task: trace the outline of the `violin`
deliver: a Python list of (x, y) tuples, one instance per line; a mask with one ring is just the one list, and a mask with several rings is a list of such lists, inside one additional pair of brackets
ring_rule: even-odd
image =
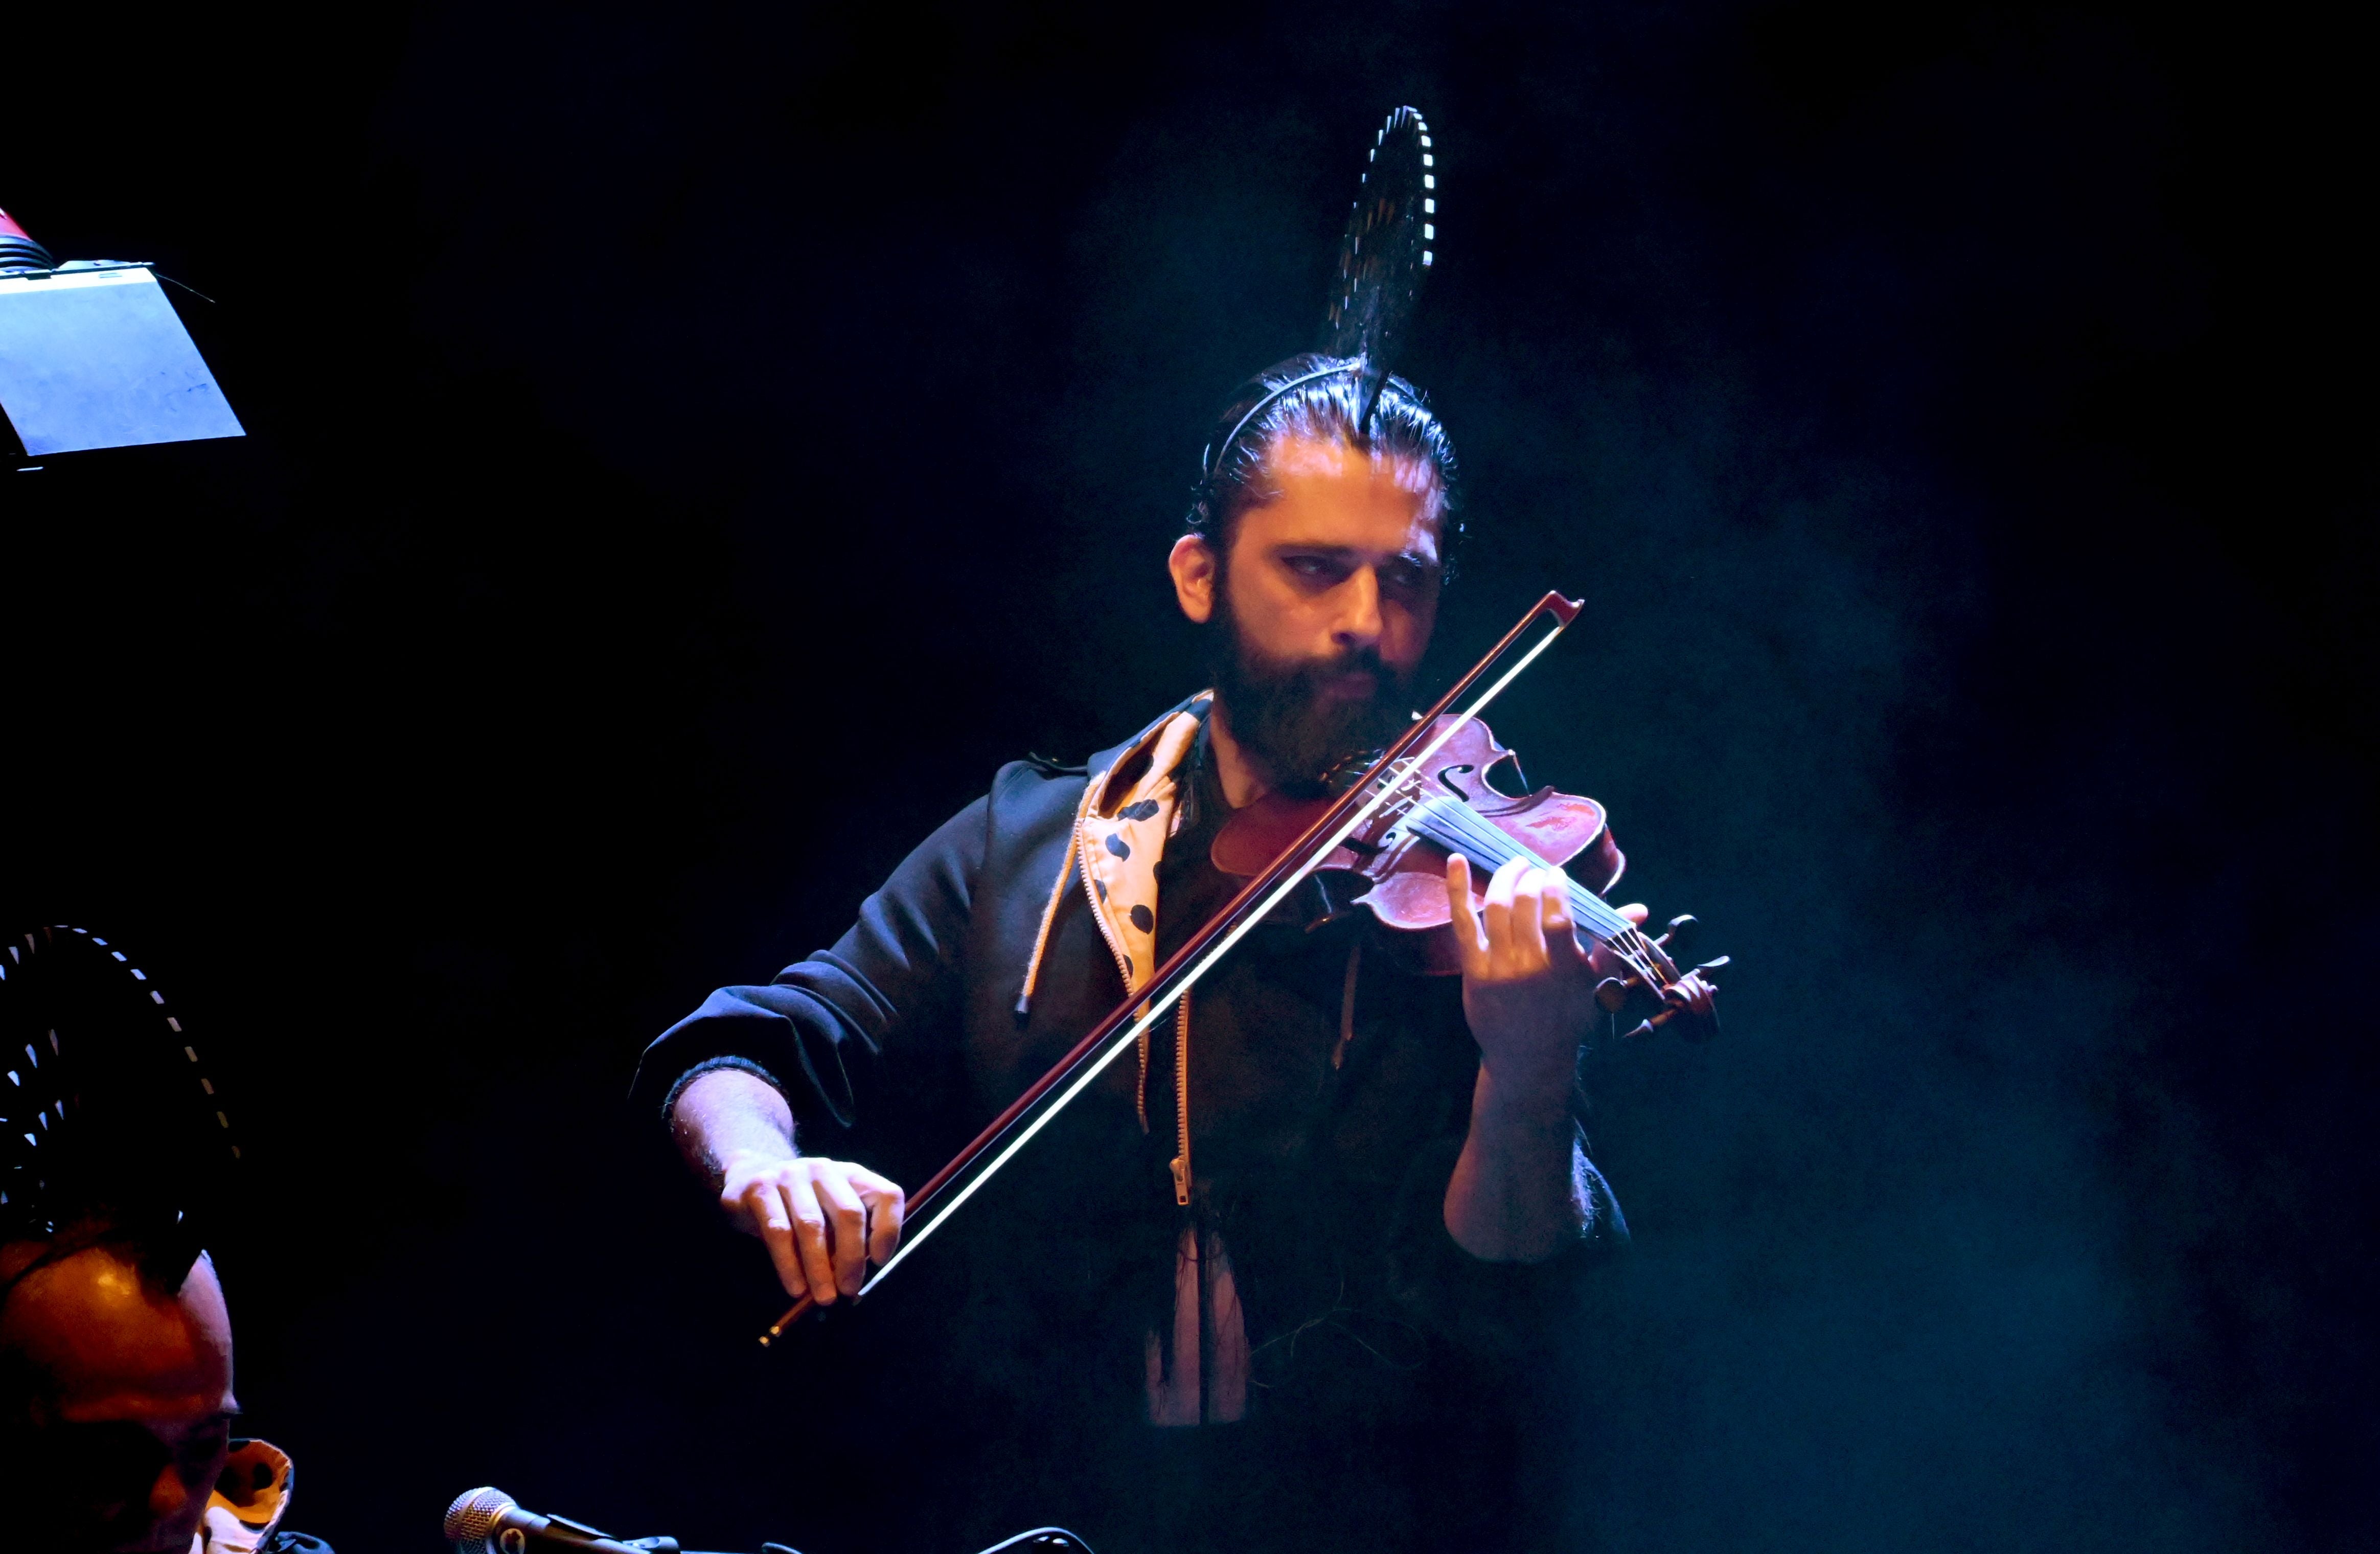
[[(1366, 909), (1386, 928), (1415, 934), (1419, 968), (1428, 975), (1458, 975), (1461, 969), (1444, 876), (1451, 855), (1469, 860), (1474, 899), (1482, 899), (1495, 869), (1517, 856), (1573, 873), (1569, 891), (1572, 920), (1625, 969), (1597, 985), (1597, 1002), (1613, 1016), (1631, 1009), (1645, 1015), (1626, 1036), (1643, 1036), (1682, 1016), (1688, 1038), (1707, 1039), (1718, 1030), (1713, 980), (1729, 961), (1725, 955), (1681, 972), (1675, 958), (1693, 917), (1673, 917), (1664, 934), (1651, 939), (1605, 901), (1624, 872), (1626, 860), (1610, 833), (1606, 808), (1594, 799), (1546, 787), (1514, 797), (1496, 787), (1491, 775), (1507, 771), (1517, 781), (1520, 762), (1480, 719), (1440, 714), (1420, 742), (1427, 759), (1376, 762), (1364, 779), (1384, 800), (1311, 866), (1335, 917)], [(1241, 807), (1220, 831), (1209, 852), (1216, 868), (1233, 877), (1257, 876), (1307, 832), (1339, 797), (1293, 798), (1275, 794)]]
[[(1457, 969), (1443, 876), (1446, 857), (1458, 851), (1473, 864), (1475, 891), (1505, 862), (1525, 855), (1543, 866), (1580, 860), (1609, 890), (1625, 862), (1609, 837), (1603, 807), (1591, 799), (1543, 790), (1519, 800), (1499, 794), (1486, 779), (1513, 759), (1479, 722), (1481, 712), (1574, 622), (1584, 604), (1550, 591), (1342, 792), (1307, 804), (1253, 804), (1225, 825), (1215, 843), (1217, 864), (1247, 883), (1132, 993), (910, 1196), (901, 1245), (858, 1291), (868, 1294), (1158, 1022), (1251, 930), (1321, 870), (1363, 877), (1362, 904), (1390, 927), (1414, 929), (1445, 970)], [(1651, 939), (1596, 892), (1572, 882), (1572, 918), (1617, 971), (1597, 984), (1597, 1002), (1614, 1016), (1634, 1004), (1647, 1008), (1633, 1037), (1686, 1016), (1686, 1030), (1703, 1038), (1716, 1033), (1715, 992), (1709, 978), (1725, 958), (1681, 973), (1669, 950), (1692, 917), (1675, 918), (1661, 938)], [(1458, 714), (1452, 705), (1499, 667), (1542, 619), (1552, 624)], [(760, 1336), (767, 1348), (815, 1304), (804, 1295)]]

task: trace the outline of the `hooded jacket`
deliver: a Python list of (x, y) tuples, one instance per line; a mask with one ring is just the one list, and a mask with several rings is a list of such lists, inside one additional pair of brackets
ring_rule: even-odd
[[(991, 1257), (1024, 1278), (969, 1279), (953, 1327), (987, 1336), (973, 1362), (1023, 1394), (1074, 1376), (1159, 1424), (1225, 1421), (1250, 1410), (1397, 1411), (1424, 1406), (1434, 1365), (1493, 1366), (1526, 1356), (1571, 1307), (1582, 1272), (1627, 1232), (1603, 1178), (1586, 1167), (1590, 1219), (1578, 1246), (1544, 1265), (1488, 1264), (1463, 1252), (1444, 1228), (1441, 1202), (1465, 1133), (1478, 1052), (1462, 1018), (1459, 978), (1433, 977), (1366, 912), (1333, 916), (1317, 886), (1262, 923), (1186, 1000), (1190, 1012), (1108, 1073), (963, 1212), (958, 1257)], [(1237, 887), (1206, 860), (1227, 809), (1207, 753), (1202, 696), (1075, 769), (1036, 759), (1003, 766), (990, 789), (911, 852), (834, 945), (784, 969), (770, 985), (721, 988), (645, 1051), (634, 1095), (664, 1117), (686, 1082), (720, 1065), (754, 1071), (786, 1095), (803, 1153), (858, 1160), (914, 1186), (1121, 1002)], [(1204, 1388), (1183, 1352), (1197, 1343)]]

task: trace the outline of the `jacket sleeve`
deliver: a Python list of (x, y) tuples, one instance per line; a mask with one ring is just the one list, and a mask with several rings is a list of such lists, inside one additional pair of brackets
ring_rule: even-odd
[(1445, 1227), (1442, 1202), (1462, 1146), (1460, 1136), (1438, 1141), (1414, 1159), (1396, 1208), (1388, 1254), (1391, 1297), (1424, 1328), (1475, 1354), (1513, 1364), (1541, 1351), (1543, 1336), (1573, 1320), (1592, 1270), (1628, 1243), (1630, 1231), (1606, 1179), (1585, 1157), (1581, 1137), (1573, 1166), (1582, 1171), (1587, 1220), (1576, 1242), (1543, 1263), (1487, 1262), (1463, 1250)]
[(857, 919), (833, 946), (785, 969), (769, 985), (723, 987), (646, 1049), (632, 1090), (632, 1100), (665, 1114), (686, 1075), (698, 1069), (726, 1065), (758, 1071), (786, 1095), (800, 1130), (848, 1130), (882, 1101), (888, 1066), (944, 1067), (955, 1062), (962, 949), (985, 849), (989, 800), (978, 800), (928, 837), (862, 905)]

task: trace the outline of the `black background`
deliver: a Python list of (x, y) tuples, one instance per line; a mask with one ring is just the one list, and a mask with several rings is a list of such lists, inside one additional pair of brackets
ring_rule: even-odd
[(54, 8), (9, 18), (0, 201), (63, 257), (145, 257), (216, 301), (183, 304), (251, 436), (240, 443), (58, 460), (0, 483), (7, 920), (91, 923), (131, 946), (230, 1064), (256, 1203), (223, 1252), (250, 1422), (300, 1461), (299, 1524), (352, 1554), (431, 1548), (444, 1499), (480, 1481), (603, 1525), (716, 1547), (866, 1548), (867, 1503), (920, 1468), (816, 1450), (882, 1405), (820, 1354), (760, 1355), (771, 1285), (620, 1100), (638, 1047), (721, 981), (757, 980), (831, 936), (905, 847), (1028, 747), (1078, 759), (1195, 686), (1160, 571), (1208, 412), (1245, 371), (1310, 345), (1360, 151), (1390, 104), (1421, 104), (1439, 137), (1441, 258), (1406, 369), (1434, 393), (1466, 460), (1478, 542), (1450, 601), (1436, 672), (1451, 672), (1548, 586), (1585, 594), (1590, 613), (1495, 717), (1537, 777), (1605, 798), (1657, 914), (1693, 908), (1736, 963), (1723, 1041), (1601, 1064), (1597, 1142), (1639, 1239), (1590, 1336), (1605, 1361), (1569, 1493), (1616, 1549), (2330, 1548), (2360, 1544), (2374, 1447), (2370, 1036), (2374, 545), (2364, 88), (2346, 36), (2279, 10), (1699, 6), (1449, 6), (1053, 9), (466, 5), (287, 14)]

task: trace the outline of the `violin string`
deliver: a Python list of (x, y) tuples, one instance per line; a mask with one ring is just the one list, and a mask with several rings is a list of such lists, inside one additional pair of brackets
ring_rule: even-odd
[[(1463, 805), (1433, 797), (1415, 812), (1412, 823), (1426, 835), (1492, 869), (1515, 857), (1526, 857), (1541, 868), (1554, 868)], [(1652, 948), (1636, 926), (1575, 881), (1570, 881), (1569, 895), (1574, 915), (1588, 919), (1591, 933), (1610, 946), (1622, 961), (1650, 986), (1662, 980), (1653, 972)]]
[[(1385, 808), (1402, 817), (1412, 829), (1490, 871), (1515, 857), (1525, 857), (1540, 868), (1555, 868), (1461, 802), (1420, 792), (1417, 768), (1403, 764), (1397, 772), (1380, 779), (1392, 801)], [(1590, 933), (1608, 946), (1647, 987), (1667, 987), (1667, 980), (1654, 970), (1658, 953), (1638, 927), (1575, 880), (1568, 880), (1568, 894), (1575, 920), (1584, 918)]]
[[(1180, 998), (1250, 931), (1292, 895), (1334, 849), (1372, 819), (1409, 779), (1385, 783), (1366, 802), (1356, 807), (1252, 909), (1224, 932), (1168, 987), (1143, 1004), (1138, 1017), (1110, 1038), (1106, 1051), (1087, 1062), (1083, 1072), (1045, 1103), (926, 1220), (904, 1230), (902, 1244), (862, 1286), (857, 1294), (864, 1297), (936, 1231), (1127, 1050), (1132, 1050), (1138, 1036), (1166, 1015)], [(1409, 773), (1419, 771), (1560, 637), (1569, 623), (1559, 618), (1555, 625), (1410, 759)]]
[[(1465, 807), (1450, 802), (1430, 807), (1415, 823), (1434, 840), (1476, 856), (1473, 860), (1492, 869), (1515, 857), (1525, 857), (1540, 868), (1555, 868)], [(1585, 919), (1598, 938), (1609, 941), (1628, 933), (1634, 926), (1576, 880), (1571, 880), (1569, 893), (1574, 915)], [(1445, 835), (1432, 822), (1441, 823)]]

